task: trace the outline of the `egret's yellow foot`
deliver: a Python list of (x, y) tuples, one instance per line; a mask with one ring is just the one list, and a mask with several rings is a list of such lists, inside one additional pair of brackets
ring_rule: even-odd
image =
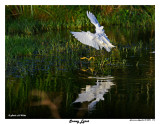
[(79, 58), (82, 59), (89, 59), (86, 57), (81, 57), (83, 58)]
[(91, 57), (87, 60), (90, 61), (91, 59), (94, 60), (95, 60), (95, 57)]
[(88, 61), (93, 60), (95, 60), (95, 57), (89, 57), (91, 58), (83, 57), (79, 59), (87, 59)]

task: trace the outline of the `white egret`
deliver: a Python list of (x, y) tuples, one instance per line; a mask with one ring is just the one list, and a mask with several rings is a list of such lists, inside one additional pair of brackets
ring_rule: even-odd
[(106, 51), (110, 52), (111, 50), (111, 48), (116, 47), (110, 43), (110, 41), (104, 32), (103, 26), (100, 26), (100, 25), (96, 18), (92, 13), (87, 11), (87, 15), (90, 20), (92, 24), (94, 24), (96, 28), (95, 27), (96, 33), (91, 33), (90, 31), (84, 32), (85, 31), (79, 32), (71, 32), (75, 38), (79, 40), (82, 43), (90, 46), (97, 49), (98, 51), (100, 47), (101, 50), (103, 47), (107, 50)]

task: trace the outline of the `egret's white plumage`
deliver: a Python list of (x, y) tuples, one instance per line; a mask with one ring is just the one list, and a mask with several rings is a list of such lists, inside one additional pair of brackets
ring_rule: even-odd
[(95, 28), (96, 32), (97, 33), (92, 33), (88, 31), (87, 32), (81, 31), (83, 32), (71, 32), (75, 38), (79, 40), (82, 43), (88, 45), (97, 49), (98, 51), (100, 47), (101, 50), (104, 47), (109, 53), (112, 47), (116, 47), (110, 43), (110, 41), (104, 32), (103, 26), (100, 26), (100, 25), (98, 21), (94, 15), (90, 12), (87, 11), (87, 15), (91, 22), (91, 23), (95, 25), (96, 29)]

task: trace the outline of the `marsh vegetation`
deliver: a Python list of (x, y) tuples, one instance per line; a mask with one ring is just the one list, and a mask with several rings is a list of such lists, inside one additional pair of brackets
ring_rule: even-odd
[[(155, 96), (154, 92), (155, 84), (155, 30), (154, 24), (155, 22), (155, 6), (34, 6), (20, 5), (18, 6), (6, 6), (5, 33), (5, 51), (6, 97), (6, 118), (10, 118), (8, 114), (18, 114), (22, 113), (26, 115), (26, 118), (155, 118), (155, 108), (154, 104)], [(86, 10), (93, 12), (96, 16), (99, 22), (104, 25), (105, 32), (111, 41), (116, 47), (109, 53), (104, 49), (100, 51), (88, 46), (82, 44), (73, 37), (70, 33), (70, 31), (81, 31), (81, 30), (94, 32), (94, 28), (91, 24), (86, 16)], [(97, 89), (104, 93), (99, 93), (102, 99), (97, 102), (91, 110), (88, 109), (89, 102), (78, 103), (72, 104), (78, 98), (78, 94), (88, 93), (89, 88), (92, 90), (92, 94), (96, 94), (93, 89)], [(105, 89), (100, 87), (104, 86), (103, 82), (106, 82), (105, 86), (109, 86), (107, 82), (111, 82), (115, 85)], [(105, 77), (112, 77), (111, 81)], [(21, 118), (25, 117), (17, 117)]]

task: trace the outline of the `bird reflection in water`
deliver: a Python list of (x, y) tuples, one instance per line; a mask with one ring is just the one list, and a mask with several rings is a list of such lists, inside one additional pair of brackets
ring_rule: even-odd
[[(104, 100), (104, 97), (103, 97), (105, 93), (109, 92), (109, 89), (111, 89), (111, 86), (115, 84), (112, 82), (113, 78), (112, 76), (108, 76), (104, 77), (87, 77), (93, 79), (95, 78), (96, 80), (97, 78), (96, 85), (86, 85), (86, 88), (82, 88), (82, 90), (78, 97), (73, 103), (73, 104), (78, 103), (82, 103), (86, 102), (90, 103), (88, 104), (88, 108), (86, 108), (90, 111), (94, 110), (97, 103), (98, 102), (101, 100)], [(83, 105), (82, 105), (83, 107), (85, 106)]]

